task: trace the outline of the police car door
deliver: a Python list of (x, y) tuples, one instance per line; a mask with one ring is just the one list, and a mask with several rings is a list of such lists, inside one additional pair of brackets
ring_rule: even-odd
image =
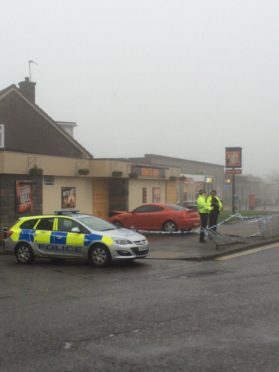
[(35, 226), (34, 239), (34, 243), (35, 247), (39, 252), (42, 255), (49, 256), (55, 255), (55, 247), (53, 247), (53, 245), (51, 241), (51, 236), (53, 231), (54, 221), (54, 217), (42, 217)]
[[(52, 236), (53, 241), (56, 245), (60, 255), (72, 257), (78, 257), (82, 256), (82, 250), (84, 243), (84, 234), (80, 230), (80, 226), (77, 221), (74, 220), (69, 217), (60, 216), (56, 218), (55, 225), (55, 230)], [(72, 228), (78, 228), (80, 232), (72, 232)]]

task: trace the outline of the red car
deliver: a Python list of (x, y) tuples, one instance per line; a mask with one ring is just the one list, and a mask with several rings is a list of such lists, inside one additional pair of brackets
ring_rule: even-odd
[(173, 204), (152, 203), (148, 204), (144, 204), (130, 212), (116, 211), (109, 219), (112, 223), (119, 227), (124, 227), (129, 229), (144, 230), (148, 230), (152, 231), (156, 230), (168, 232), (172, 232), (180, 230), (185, 231), (189, 231), (200, 226), (200, 218), (197, 211), (181, 207), (181, 206)]

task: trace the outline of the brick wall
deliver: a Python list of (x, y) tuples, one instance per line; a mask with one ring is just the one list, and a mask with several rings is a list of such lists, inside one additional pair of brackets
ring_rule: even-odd
[[(9, 226), (15, 222), (20, 216), (42, 214), (42, 177), (33, 177), (22, 175), (8, 175), (0, 175), (0, 227)], [(33, 212), (26, 214), (20, 214), (16, 212), (16, 181), (18, 180), (31, 181), (31, 188), (33, 204)]]

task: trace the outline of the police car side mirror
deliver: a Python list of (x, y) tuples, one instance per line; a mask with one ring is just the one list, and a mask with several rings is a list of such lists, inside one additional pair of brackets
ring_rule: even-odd
[(77, 227), (73, 227), (71, 230), (71, 232), (76, 233), (80, 233), (80, 229)]

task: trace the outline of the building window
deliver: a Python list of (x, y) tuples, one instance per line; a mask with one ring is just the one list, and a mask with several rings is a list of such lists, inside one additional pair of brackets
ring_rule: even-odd
[(55, 181), (54, 183), (55, 179), (54, 181), (54, 176), (44, 176), (44, 185), (54, 185)]
[(148, 188), (144, 187), (142, 189), (142, 202), (145, 203), (147, 202), (147, 189)]
[(0, 148), (4, 148), (4, 124), (0, 124)]

